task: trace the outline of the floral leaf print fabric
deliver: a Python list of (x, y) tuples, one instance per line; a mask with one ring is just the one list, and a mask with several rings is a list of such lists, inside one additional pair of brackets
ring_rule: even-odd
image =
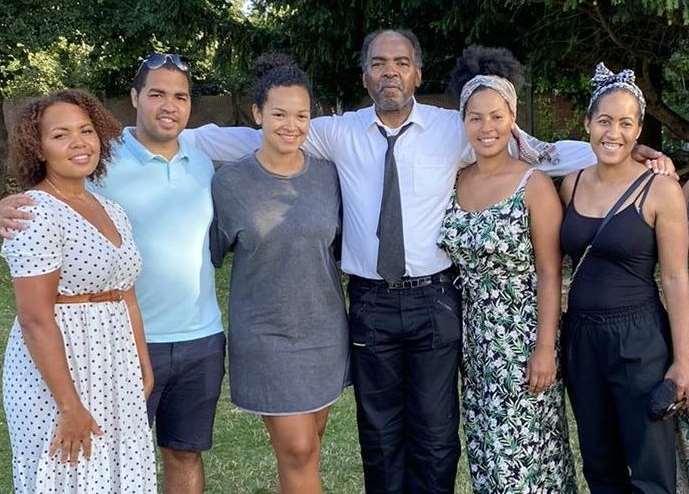
[(481, 494), (551, 493), (564, 494), (577, 492), (572, 456), (569, 446), (564, 400), (564, 387), (559, 375), (553, 387), (535, 397), (528, 393), (526, 377), (527, 364), (536, 341), (537, 315), (537, 280), (533, 247), (530, 240), (529, 217), (524, 198), (525, 184), (531, 171), (529, 171), (513, 195), (486, 209), (474, 212), (462, 210), (453, 194), (443, 222), (438, 244), (446, 250), (460, 271), (464, 323), (462, 382), (462, 405), (468, 457), (474, 492)]

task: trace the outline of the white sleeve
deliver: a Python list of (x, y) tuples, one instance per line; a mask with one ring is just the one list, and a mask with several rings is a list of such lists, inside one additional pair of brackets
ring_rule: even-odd
[(220, 127), (215, 124), (209, 124), (193, 129), (186, 129), (180, 134), (180, 139), (203, 152), (213, 161), (236, 161), (258, 149), (261, 143), (261, 131), (247, 127)]
[(337, 141), (337, 130), (339, 117), (335, 116), (323, 116), (312, 119), (310, 123), (310, 127), (306, 142), (303, 147), (306, 152), (318, 158), (335, 162), (332, 156), (337, 153), (332, 152)]
[(559, 158), (558, 162), (554, 164), (547, 162), (540, 163), (537, 168), (552, 177), (565, 176), (571, 173), (595, 164), (597, 159), (588, 142), (568, 140), (554, 142)]
[(456, 130), (455, 134), (458, 140), (459, 156), (460, 169), (476, 162), (477, 158), (474, 150), (467, 137), (464, 125), (460, 117), (459, 112), (455, 112), (456, 116), (452, 120), (452, 124), (456, 126)]
[[(8, 264), (12, 278), (39, 276), (60, 269), (62, 262), (63, 237), (58, 215), (54, 208), (43, 202), (39, 202), (33, 206), (22, 207), (21, 210), (33, 213), (33, 219), (25, 223), (26, 227), (24, 230), (16, 231), (13, 238), (5, 240), (2, 246), (1, 254)], [(36, 202), (36, 196), (32, 196)]]

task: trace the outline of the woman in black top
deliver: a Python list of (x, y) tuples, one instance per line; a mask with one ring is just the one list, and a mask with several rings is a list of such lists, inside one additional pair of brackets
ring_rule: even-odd
[[(595, 89), (587, 112), (586, 126), (598, 163), (593, 167), (565, 178), (560, 195), (567, 208), (560, 235), (563, 252), (571, 257), (575, 268), (563, 335), (567, 386), (577, 422), (585, 476), (592, 493), (675, 493), (675, 444), (673, 420), (652, 422), (648, 415), (649, 393), (664, 378), (673, 380), (677, 387), (676, 400), (684, 399), (689, 381), (689, 276), (687, 272), (687, 252), (689, 245), (686, 209), (679, 184), (671, 178), (651, 175), (642, 181), (601, 231), (589, 251), (585, 253), (605, 215), (623, 194), (646, 170), (631, 158), (631, 151), (641, 131), (645, 102), (630, 70), (615, 75), (599, 63), (593, 82)], [(654, 274), (658, 261), (669, 317), (660, 301)]]

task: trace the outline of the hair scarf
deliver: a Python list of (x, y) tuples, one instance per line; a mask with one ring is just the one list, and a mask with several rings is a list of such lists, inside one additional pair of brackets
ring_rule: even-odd
[(594, 89), (587, 109), (587, 115), (596, 101), (607, 92), (613, 89), (624, 89), (633, 95), (637, 100), (640, 106), (642, 121), (644, 116), (646, 107), (645, 99), (641, 90), (635, 83), (635, 73), (630, 69), (625, 69), (616, 74), (609, 70), (602, 61), (596, 67), (594, 75), (590, 82)]
[[(515, 119), (511, 132), (517, 147), (516, 151), (510, 148), (510, 153), (517, 156), (522, 160), (532, 165), (536, 165), (546, 161), (555, 164), (560, 160), (554, 144), (539, 140), (525, 132), (516, 124), (517, 108), (517, 94), (514, 86), (508, 79), (495, 75), (477, 75), (463, 86), (460, 97), (460, 115), (463, 120), (466, 103), (475, 91), (482, 87), (493, 89), (505, 99)], [(472, 149), (473, 158), (475, 162), (475, 154)]]

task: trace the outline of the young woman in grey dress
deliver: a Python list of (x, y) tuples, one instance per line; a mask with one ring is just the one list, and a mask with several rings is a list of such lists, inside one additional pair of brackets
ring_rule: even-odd
[(237, 162), (224, 164), (213, 178), (212, 189), (216, 216), (211, 231), (212, 260), (220, 267), (227, 252), (234, 251), (230, 301), (229, 359), (231, 399), (239, 408), (262, 416), (276, 455), (282, 494), (313, 494), (321, 492), (318, 469), (320, 446), (330, 407), (339, 397), (347, 383), (349, 353), (347, 322), (335, 252), (340, 230), (340, 192), (336, 171), (332, 163), (305, 155), (300, 149), (309, 129), (311, 101), (310, 87), (305, 74), (285, 56), (263, 56), (257, 64), (258, 79), (253, 115), (263, 131), (261, 148)]

